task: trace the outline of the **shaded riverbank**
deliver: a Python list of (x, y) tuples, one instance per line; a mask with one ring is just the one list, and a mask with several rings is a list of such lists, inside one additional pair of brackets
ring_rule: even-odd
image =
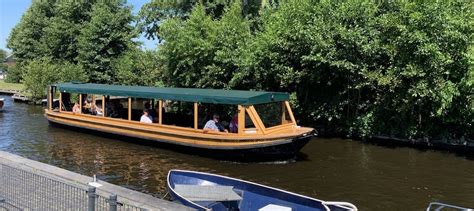
[(327, 200), (349, 201), (355, 204), (362, 210), (422, 210), (432, 201), (439, 201), (472, 207), (474, 203), (474, 159), (463, 156), (437, 151), (416, 149), (405, 147), (395, 147), (379, 146), (351, 140), (315, 138), (303, 149), (298, 161), (270, 163), (253, 163), (247, 164), (227, 162), (178, 153), (172, 151), (109, 139), (58, 128), (50, 127), (43, 116), (43, 107), (14, 103), (9, 96), (0, 96), (6, 98), (6, 106), (4, 111), (0, 113), (0, 149), (86, 175), (98, 174), (99, 179), (156, 196), (161, 196), (166, 190), (166, 174), (169, 169), (183, 169), (203, 171), (226, 175), (252, 181)]

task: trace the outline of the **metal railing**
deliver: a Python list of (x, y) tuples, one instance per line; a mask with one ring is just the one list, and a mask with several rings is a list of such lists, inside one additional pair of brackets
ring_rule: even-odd
[(470, 208), (462, 207), (454, 205), (438, 202), (431, 202), (426, 210), (429, 211), (433, 211), (450, 210), (468, 211), (474, 211), (474, 209)]
[(104, 196), (96, 192), (96, 188), (78, 184), (70, 184), (47, 176), (35, 171), (30, 171), (0, 163), (0, 211), (5, 210), (77, 210), (100, 211), (143, 211), (144, 209), (117, 201), (117, 195)]
[(324, 201), (322, 203), (326, 210), (328, 211), (332, 210), (327, 206), (330, 205), (331, 205), (343, 207), (349, 210), (354, 211), (358, 211), (358, 209), (354, 204), (346, 202), (329, 201)]

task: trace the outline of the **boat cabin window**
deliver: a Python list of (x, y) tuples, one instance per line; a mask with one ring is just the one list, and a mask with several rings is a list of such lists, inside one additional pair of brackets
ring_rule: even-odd
[[(82, 102), (82, 114), (86, 114), (91, 115), (101, 116), (103, 115), (102, 100), (102, 95), (90, 95), (82, 94), (82, 98), (81, 96)], [(75, 101), (78, 102), (79, 102), (79, 100)]]
[(293, 123), (288, 109), (287, 108), (284, 102), (280, 103), (282, 104), (282, 119), (281, 117), (282, 121), (282, 125), (283, 124)]
[(205, 124), (210, 120), (212, 120), (214, 115), (219, 115), (219, 123), (229, 132), (233, 133), (237, 133), (237, 128), (232, 125), (237, 123), (238, 115), (237, 105), (214, 104), (204, 103), (200, 103), (198, 106), (198, 129), (204, 129)]
[(159, 112), (158, 107), (158, 102), (155, 106), (155, 101), (154, 99), (134, 98), (136, 99), (132, 99), (132, 120), (136, 121), (140, 121), (141, 117), (143, 114), (144, 110), (147, 110), (148, 112), (149, 117), (153, 124), (158, 122), (158, 116)]
[(121, 119), (128, 119), (128, 97), (108, 97), (106, 100), (106, 117), (116, 118)]
[(247, 133), (251, 133), (256, 132), (256, 127), (253, 122), (248, 113), (246, 111), (245, 113), (245, 131), (246, 129)]
[(282, 124), (282, 118), (283, 108), (282, 103), (278, 102), (279, 103), (270, 103), (253, 105), (263, 123), (266, 128), (277, 126)]
[(73, 102), (72, 104), (71, 99), (71, 94), (69, 93), (62, 93), (61, 96), (61, 107), (60, 105), (61, 111), (72, 111)]
[(163, 101), (163, 118), (162, 120), (164, 125), (172, 125), (176, 126), (194, 128), (194, 103), (190, 102), (186, 102), (172, 101), (166, 100), (168, 101)]

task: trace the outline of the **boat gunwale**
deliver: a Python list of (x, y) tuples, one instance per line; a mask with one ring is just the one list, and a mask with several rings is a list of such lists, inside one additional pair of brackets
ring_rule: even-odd
[[(62, 125), (90, 130), (128, 137), (137, 138), (167, 144), (179, 145), (183, 146), (196, 148), (208, 150), (220, 150), (229, 151), (240, 150), (257, 149), (269, 147), (280, 146), (295, 143), (300, 141), (300, 139), (309, 138), (307, 137), (311, 135), (306, 136), (287, 139), (279, 139), (268, 141), (251, 142), (247, 141), (226, 142), (208, 141), (204, 139), (201, 141), (197, 141), (194, 139), (189, 139), (177, 138), (178, 140), (163, 138), (126, 133), (127, 132), (123, 130), (130, 129), (128, 128), (123, 129), (110, 127), (109, 126), (110, 130), (105, 129), (105, 131), (102, 131), (97, 128), (87, 126), (64, 122), (60, 119), (63, 117), (49, 117), (45, 114), (46, 118), (51, 122)], [(168, 137), (177, 136), (177, 134), (173, 134)], [(79, 120), (68, 120), (71, 121), (81, 121)], [(82, 124), (88, 124), (87, 122)], [(138, 133), (144, 133), (143, 131)], [(101, 127), (99, 124), (98, 127)], [(106, 127), (108, 126), (101, 126)]]
[[(280, 125), (286, 127), (278, 128), (278, 131), (287, 129), (288, 130), (300, 130), (291, 134), (279, 133), (275, 134), (269, 133), (266, 134), (250, 133), (242, 135), (231, 133), (204, 133), (202, 129), (198, 129), (160, 124), (151, 124), (141, 123), (137, 121), (132, 121), (121, 119), (117, 119), (106, 117), (81, 114), (75, 114), (71, 112), (56, 112), (45, 109), (45, 113), (48, 115), (55, 116), (62, 118), (74, 119), (74, 120), (92, 123), (101, 123), (105, 125), (127, 129), (142, 130), (140, 131), (156, 133), (157, 132), (169, 135), (178, 135), (184, 137), (199, 138), (203, 138), (215, 140), (215, 142), (268, 142), (275, 141), (270, 139), (292, 139), (310, 134), (315, 129), (303, 127), (294, 128), (292, 122), (285, 125)], [(130, 126), (122, 125), (111, 125), (115, 122), (129, 124), (136, 126), (142, 126), (138, 128), (131, 128)], [(185, 132), (185, 134), (178, 134), (173, 132)], [(92, 120), (105, 120), (100, 122), (94, 121)], [(158, 131), (156, 129), (165, 129)], [(196, 137), (197, 134), (200, 137)]]

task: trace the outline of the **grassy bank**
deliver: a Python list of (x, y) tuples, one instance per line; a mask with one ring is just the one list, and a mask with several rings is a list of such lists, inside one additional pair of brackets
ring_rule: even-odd
[(8, 90), (23, 91), (24, 89), (24, 85), (19, 83), (7, 83), (3, 80), (0, 80), (0, 90)]

